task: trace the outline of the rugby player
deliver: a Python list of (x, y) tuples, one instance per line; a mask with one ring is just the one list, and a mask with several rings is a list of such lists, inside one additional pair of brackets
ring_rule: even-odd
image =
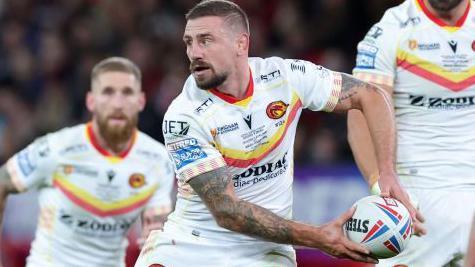
[(277, 58), (249, 58), (249, 26), (246, 14), (234, 3), (223, 0), (209, 0), (200, 2), (186, 14), (187, 22), (183, 37), (192, 75), (186, 80), (183, 91), (170, 106), (165, 116), (163, 127), (167, 150), (175, 163), (179, 186), (176, 209), (170, 216), (162, 231), (151, 231), (135, 267), (168, 266), (296, 266), (295, 252), (291, 245), (305, 246), (319, 249), (333, 256), (372, 263), (378, 262), (369, 256), (369, 251), (361, 245), (351, 242), (343, 235), (343, 225), (352, 215), (352, 208), (333, 221), (319, 227), (292, 221), (293, 146), (297, 122), (303, 108), (319, 111), (342, 112), (352, 109), (362, 110), (369, 123), (376, 145), (383, 183), (392, 189), (395, 196), (411, 207), (408, 199), (398, 182), (394, 167), (395, 127), (392, 108), (383, 90), (342, 73), (334, 72), (306, 61)]
[(469, 243), (468, 247), (467, 254), (465, 261), (465, 267), (471, 267), (475, 266), (475, 218), (474, 216), (473, 220)]
[(138, 115), (145, 105), (145, 98), (141, 88), (141, 73), (135, 64), (124, 58), (112, 57), (99, 62), (92, 70), (91, 89), (88, 93), (86, 102), (88, 110), (92, 113), (92, 119), (89, 123), (63, 129), (39, 138), (6, 162), (0, 169), (0, 217), (3, 213), (7, 195), (34, 189), (39, 190), (39, 201), (40, 213), (35, 237), (25, 266), (32, 267), (56, 266), (61, 267), (112, 267), (125, 266), (125, 251), (128, 243), (126, 234), (131, 225), (142, 215), (143, 227), (143, 238), (152, 229), (160, 228), (171, 208), (171, 192), (174, 180), (173, 168), (164, 146), (137, 129)]
[[(463, 255), (466, 251), (472, 217), (475, 207), (475, 137), (475, 87), (475, 12), (472, 6), (474, 2), (469, 0), (407, 0), (398, 6), (387, 10), (381, 20), (372, 27), (357, 48), (358, 52), (354, 76), (380, 86), (393, 96), (398, 134), (397, 170), (401, 183), (419, 206), (421, 212), (426, 218), (425, 226), (428, 234), (422, 237), (414, 237), (406, 250), (397, 257), (380, 261), (380, 266), (462, 266)], [(350, 111), (349, 116), (349, 139), (356, 160), (369, 185), (377, 192), (381, 168), (377, 161), (365, 118), (357, 111)]]

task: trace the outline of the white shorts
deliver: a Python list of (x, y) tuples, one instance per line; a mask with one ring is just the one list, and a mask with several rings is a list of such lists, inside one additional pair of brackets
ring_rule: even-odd
[(234, 243), (226, 242), (199, 237), (183, 231), (179, 231), (175, 228), (165, 227), (164, 231), (154, 231), (149, 235), (134, 267), (148, 267), (154, 264), (159, 264), (168, 267), (210, 266), (223, 267), (240, 267), (244, 266), (249, 267), (296, 267), (296, 260), (295, 251), (292, 246), (260, 241), (253, 243), (246, 242)]
[(471, 224), (475, 209), (475, 189), (468, 191), (461, 191), (408, 189), (408, 191), (418, 202), (420, 210), (425, 219), (424, 225), (427, 230), (427, 234), (422, 237), (412, 236), (408, 246), (400, 255), (386, 260), (381, 260), (377, 266), (386, 266), (391, 267), (399, 265), (413, 267), (463, 266), (463, 258), (467, 249)]

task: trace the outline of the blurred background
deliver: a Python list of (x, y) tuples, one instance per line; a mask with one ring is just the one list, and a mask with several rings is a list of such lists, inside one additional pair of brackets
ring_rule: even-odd
[[(182, 36), (185, 23), (184, 15), (198, 0), (0, 0), (0, 160), (1, 164), (35, 138), (48, 132), (86, 121), (90, 118), (84, 105), (85, 94), (89, 88), (90, 72), (93, 65), (107, 56), (124, 56), (138, 64), (143, 73), (143, 88), (148, 98), (147, 109), (141, 114), (140, 129), (162, 142), (161, 121), (169, 103), (178, 95), (189, 72)], [(305, 59), (334, 70), (350, 73), (355, 61), (356, 45), (370, 27), (380, 19), (386, 9), (402, 2), (394, 0), (240, 0), (236, 1), (249, 15), (251, 27), (251, 56), (265, 57), (270, 56)], [(295, 144), (295, 218), (306, 222), (319, 224), (330, 220), (351, 206), (353, 202), (367, 193), (367, 189), (355, 166), (346, 139), (346, 116), (304, 111), (300, 121)], [(4, 221), (2, 249), (4, 267), (23, 266), (36, 223), (37, 195), (33, 192), (9, 198)], [(313, 250), (298, 249), (299, 266), (365, 266), (331, 259)], [(138, 252), (135, 243), (131, 242), (128, 261), (131, 265)], [(132, 239), (137, 231), (131, 232)]]

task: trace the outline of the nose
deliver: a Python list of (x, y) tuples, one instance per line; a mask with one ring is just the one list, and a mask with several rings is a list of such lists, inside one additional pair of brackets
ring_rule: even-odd
[(118, 93), (119, 94), (114, 94), (114, 95), (111, 100), (111, 104), (112, 106), (115, 110), (119, 110), (123, 109), (124, 104), (125, 102), (125, 98), (122, 94)]
[(196, 42), (192, 42), (187, 48), (187, 52), (188, 56), (191, 61), (199, 59), (203, 59), (203, 50)]

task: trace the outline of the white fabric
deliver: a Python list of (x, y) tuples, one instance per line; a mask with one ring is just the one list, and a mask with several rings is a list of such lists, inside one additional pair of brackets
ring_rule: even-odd
[(13, 181), (19, 190), (39, 189), (40, 214), (36, 233), (27, 262), (27, 267), (65, 267), (86, 266), (109, 267), (125, 266), (125, 249), (127, 245), (126, 234), (129, 228), (145, 208), (169, 209), (171, 204), (171, 192), (174, 180), (173, 170), (164, 146), (139, 131), (129, 153), (123, 158), (104, 156), (90, 143), (85, 124), (52, 133), (38, 139), (26, 148), (15, 155), (8, 161), (7, 167)]
[(428, 18), (415, 0), (407, 0), (399, 6), (389, 9), (380, 21), (374, 25), (358, 46), (357, 64), (353, 71), (354, 76), (373, 82), (394, 86), (394, 98), (398, 133), (397, 166), (402, 182), (407, 188), (443, 188), (452, 187), (456, 188), (475, 187), (475, 158), (474, 154), (475, 140), (475, 107), (475, 13), (472, 2), (466, 21), (460, 28), (441, 27)]
[[(253, 95), (232, 105), (211, 92), (197, 88), (194, 78), (190, 76), (186, 82), (183, 91), (171, 105), (165, 116), (163, 128), (167, 149), (174, 161), (179, 182), (179, 191), (175, 211), (170, 215), (166, 225), (175, 225), (167, 228), (188, 235), (192, 234), (211, 242), (213, 247), (236, 245), (250, 246), (257, 251), (259, 247), (253, 246), (254, 242), (262, 242), (248, 236), (229, 231), (218, 226), (208, 209), (187, 182), (197, 175), (225, 166), (233, 178), (232, 182), (238, 197), (263, 207), (284, 218), (292, 219), (293, 146), (298, 119), (302, 108), (331, 111), (337, 103), (341, 85), (341, 75), (305, 61), (283, 59), (275, 57), (266, 59), (258, 58), (250, 58), (249, 63), (252, 80)], [(142, 252), (142, 257), (159, 258), (162, 250)], [(232, 250), (226, 250), (226, 257), (237, 258), (238, 252)], [(166, 229), (164, 234), (172, 236), (177, 233)], [(186, 249), (178, 244), (176, 250)], [(147, 244), (155, 248), (155, 244)]]

